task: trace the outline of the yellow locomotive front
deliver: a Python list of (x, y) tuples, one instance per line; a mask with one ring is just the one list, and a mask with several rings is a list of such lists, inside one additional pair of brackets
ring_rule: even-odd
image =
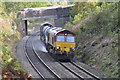
[(75, 34), (71, 33), (59, 33), (61, 34), (57, 34), (56, 37), (55, 44), (55, 48), (56, 54), (59, 54), (63, 56), (63, 55), (69, 58), (73, 58), (74, 57), (75, 45)]

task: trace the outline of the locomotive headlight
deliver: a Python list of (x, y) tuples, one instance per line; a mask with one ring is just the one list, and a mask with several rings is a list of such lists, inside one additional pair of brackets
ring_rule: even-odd
[(58, 50), (60, 50), (60, 47), (58, 46), (55, 48)]
[(59, 49), (58, 45), (57, 48), (58, 49)]

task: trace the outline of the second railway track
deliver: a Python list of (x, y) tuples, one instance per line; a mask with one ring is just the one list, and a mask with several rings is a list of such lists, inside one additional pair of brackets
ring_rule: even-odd
[(25, 47), (24, 46), (26, 56), (29, 61), (33, 67), (41, 77), (41, 78), (45, 79), (49, 79), (47, 78), (52, 79), (50, 78), (55, 79), (79, 79), (83, 80), (85, 79), (100, 80), (100, 77), (99, 76), (92, 73), (78, 65), (77, 63), (73, 62), (58, 62), (53, 59), (48, 53), (44, 53), (38, 49), (36, 48), (40, 47), (38, 48), (42, 47), (40, 41), (41, 43), (39, 36), (40, 35), (39, 32), (37, 32), (31, 35), (30, 36), (26, 42)]
[(39, 60), (39, 59), (34, 52), (32, 48), (32, 42), (31, 44), (33, 36), (36, 36), (40, 34), (35, 33), (33, 34), (32, 34), (26, 42), (25, 48), (24, 48), (26, 52), (26, 56), (28, 59), (28, 60), (33, 67), (41, 77), (42, 79), (53, 78), (57, 78), (55, 79), (60, 78), (58, 76), (54, 75), (55, 74), (51, 72), (53, 71), (48, 70), (50, 69), (45, 67), (47, 66), (43, 65), (44, 63)]

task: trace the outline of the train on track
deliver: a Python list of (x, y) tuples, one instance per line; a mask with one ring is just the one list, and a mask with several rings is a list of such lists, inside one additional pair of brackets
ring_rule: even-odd
[(69, 60), (73, 59), (74, 55), (75, 47), (76, 43), (75, 43), (76, 41), (75, 34), (72, 32), (63, 28), (59, 27), (55, 27), (50, 23), (46, 22), (42, 24), (41, 23), (40, 30), (40, 39), (45, 43), (46, 47), (46, 49), (49, 51), (47, 52), (55, 56), (55, 58), (59, 59), (60, 61), (60, 59), (64, 60), (68, 59)]

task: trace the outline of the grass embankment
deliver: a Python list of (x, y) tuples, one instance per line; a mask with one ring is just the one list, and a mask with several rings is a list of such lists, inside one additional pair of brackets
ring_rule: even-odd
[[(119, 76), (118, 71), (118, 3), (79, 3), (73, 8), (73, 12), (76, 8), (78, 9), (80, 5), (80, 11), (79, 9), (77, 15), (75, 15), (74, 20), (69, 22), (64, 26), (68, 29), (74, 28), (73, 29), (73, 30), (76, 34), (77, 41), (76, 50), (76, 57), (85, 63), (91, 66), (92, 67), (96, 68), (98, 71), (103, 72), (106, 77), (109, 77), (116, 78)], [(90, 7), (88, 8), (87, 6), (91, 6), (91, 9)]]
[(13, 56), (13, 48), (15, 44), (19, 41), (21, 37), (20, 38), (20, 34), (17, 30), (13, 30), (11, 25), (10, 24), (10, 17), (8, 16), (0, 16), (0, 46), (1, 44), (0, 49), (0, 55), (1, 59), (0, 57), (0, 62), (2, 70), (2, 78), (27, 78), (28, 76), (26, 75), (29, 75), (25, 72), (24, 71), (19, 63), (18, 59), (17, 58)]

